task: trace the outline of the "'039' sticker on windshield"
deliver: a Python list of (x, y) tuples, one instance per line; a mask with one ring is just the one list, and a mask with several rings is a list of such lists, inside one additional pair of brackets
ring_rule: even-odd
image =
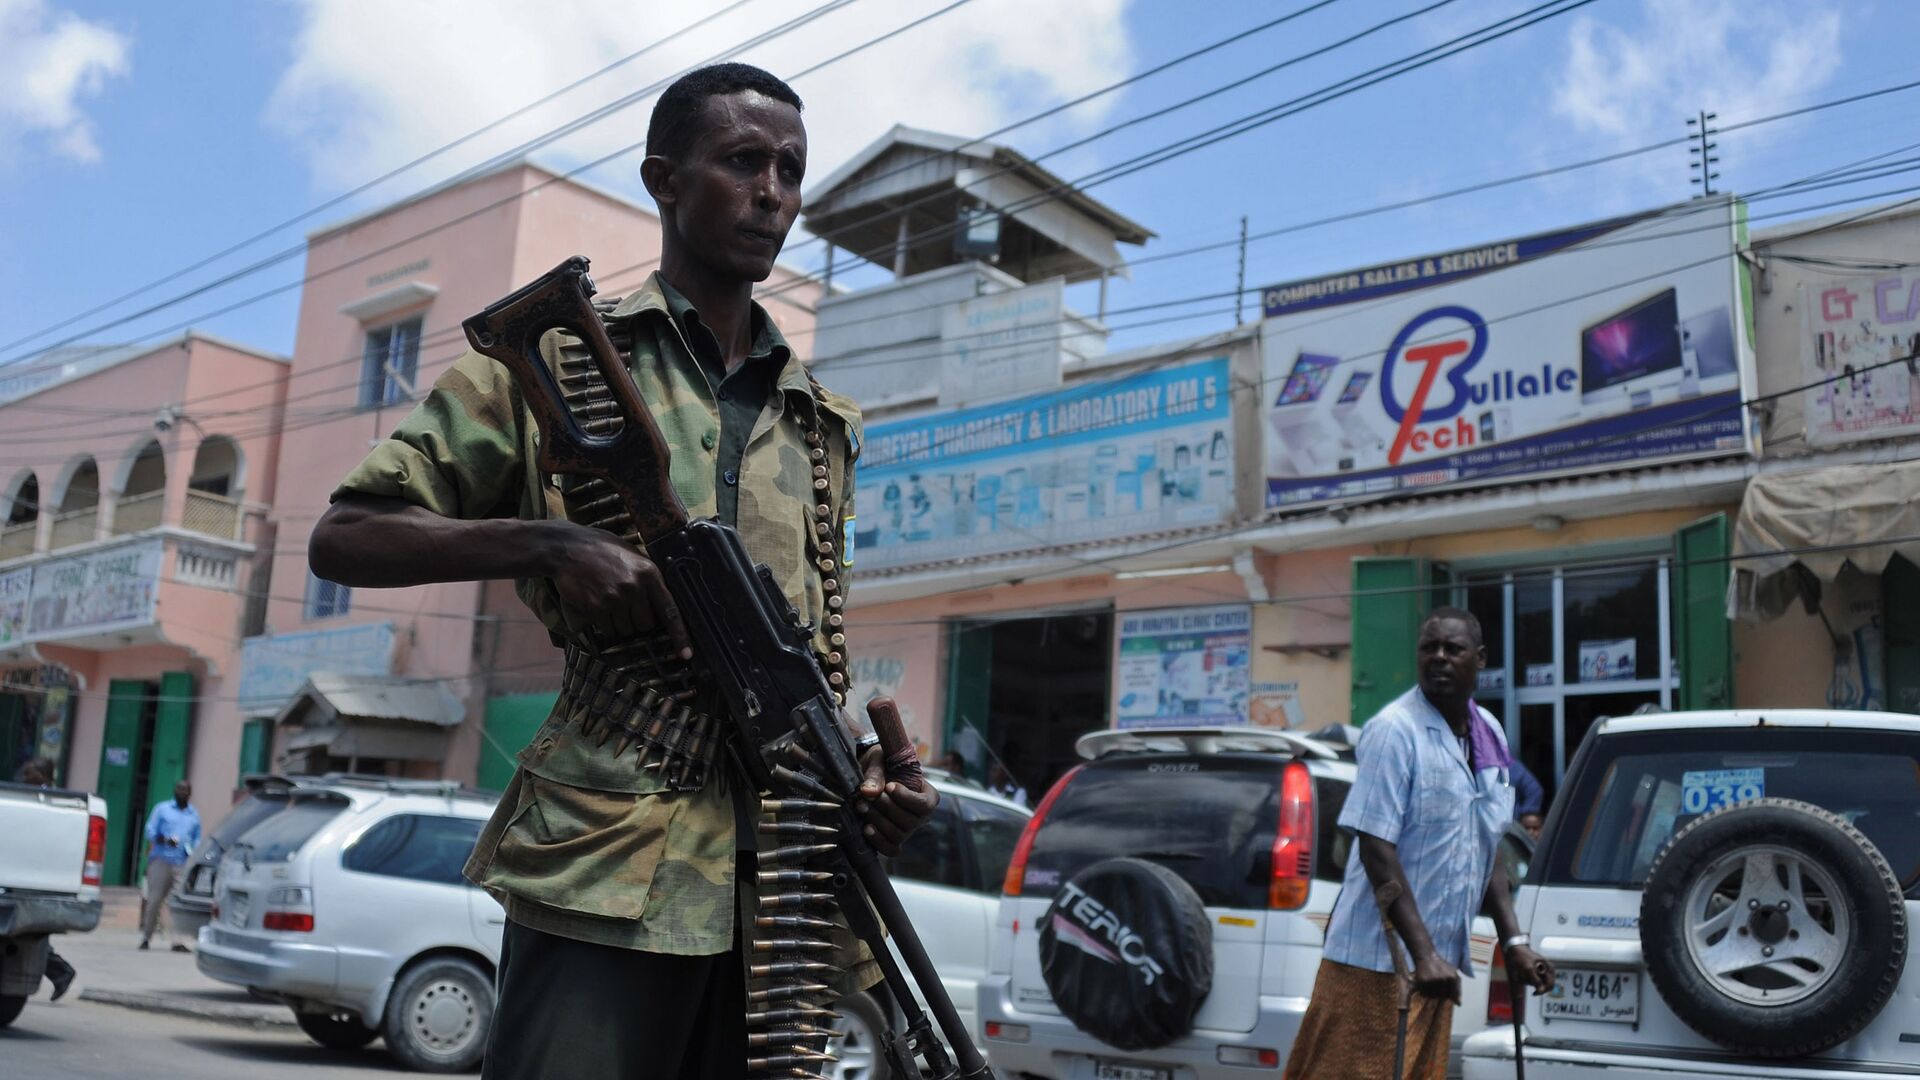
[(1690, 771), (1683, 773), (1681, 811), (1687, 814), (1702, 814), (1725, 807), (1762, 798), (1765, 794), (1765, 770), (1761, 768)]

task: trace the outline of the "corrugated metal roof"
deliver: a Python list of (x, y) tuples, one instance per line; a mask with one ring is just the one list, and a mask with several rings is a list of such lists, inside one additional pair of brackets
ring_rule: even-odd
[(448, 727), (460, 724), (465, 712), (462, 701), (440, 681), (390, 676), (313, 672), (276, 719), (277, 723), (323, 724), (346, 720), (398, 720)]

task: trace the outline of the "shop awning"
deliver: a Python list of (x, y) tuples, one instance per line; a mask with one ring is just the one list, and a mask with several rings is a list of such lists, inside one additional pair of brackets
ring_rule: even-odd
[(1818, 599), (1811, 583), (1832, 584), (1847, 567), (1878, 576), (1897, 553), (1920, 565), (1920, 461), (1891, 464), (1837, 466), (1757, 476), (1747, 487), (1734, 531), (1734, 570), (1729, 587), (1728, 608), (1730, 616), (1752, 619), (1776, 617), (1797, 601)]
[(283, 750), (293, 751), (324, 747), (332, 757), (440, 760), (444, 755), (448, 731), (460, 723), (465, 712), (461, 700), (441, 683), (386, 676), (314, 672), (275, 720), (280, 725), (299, 728), (283, 742)]

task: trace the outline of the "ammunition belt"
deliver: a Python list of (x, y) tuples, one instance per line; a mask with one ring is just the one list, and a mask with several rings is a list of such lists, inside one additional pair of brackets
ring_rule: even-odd
[(838, 828), (811, 819), (837, 810), (833, 802), (791, 798), (762, 800), (758, 830), (761, 840), (757, 881), (758, 906), (748, 940), (747, 1075), (754, 1077), (812, 1077), (838, 1058), (827, 1048), (840, 1034), (830, 1024), (840, 1016), (829, 1007), (833, 996), (831, 984), (845, 972), (833, 964), (833, 917), (839, 906), (824, 884), (834, 875), (819, 866), (836, 848), (832, 841)]

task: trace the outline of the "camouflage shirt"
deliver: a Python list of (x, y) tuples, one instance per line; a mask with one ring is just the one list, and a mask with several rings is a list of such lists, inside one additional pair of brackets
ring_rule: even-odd
[[(730, 763), (717, 768), (699, 791), (666, 791), (661, 771), (637, 769), (632, 754), (617, 759), (560, 716), (550, 716), (519, 756), (519, 767), (466, 867), (467, 876), (502, 899), (515, 922), (565, 937), (653, 952), (700, 955), (726, 952), (733, 943), (736, 903), (734, 787), (744, 781)], [(342, 482), (334, 497), (349, 493), (401, 498), (451, 518), (558, 518), (569, 514), (559, 480), (542, 472), (537, 464), (538, 433), (510, 373), (492, 359), (470, 351), (439, 377), (425, 400)], [(825, 626), (826, 600), (809, 541), (814, 490), (804, 431), (816, 419), (827, 437), (834, 521), (845, 523), (862, 423), (853, 402), (813, 385), (767, 315), (755, 305), (757, 361), (780, 365), (773, 389), (749, 435), (738, 472), (736, 525), (752, 558), (767, 565), (791, 602), (814, 626)], [(698, 315), (656, 275), (604, 317), (611, 327), (626, 320), (633, 341), (629, 368), (672, 454), (671, 477), (691, 517), (716, 515), (716, 455), (721, 439), (721, 413), (684, 333)], [(549, 580), (517, 581), (518, 594), (548, 628), (557, 644), (570, 640), (569, 621)], [(577, 342), (549, 342), (548, 361)]]

